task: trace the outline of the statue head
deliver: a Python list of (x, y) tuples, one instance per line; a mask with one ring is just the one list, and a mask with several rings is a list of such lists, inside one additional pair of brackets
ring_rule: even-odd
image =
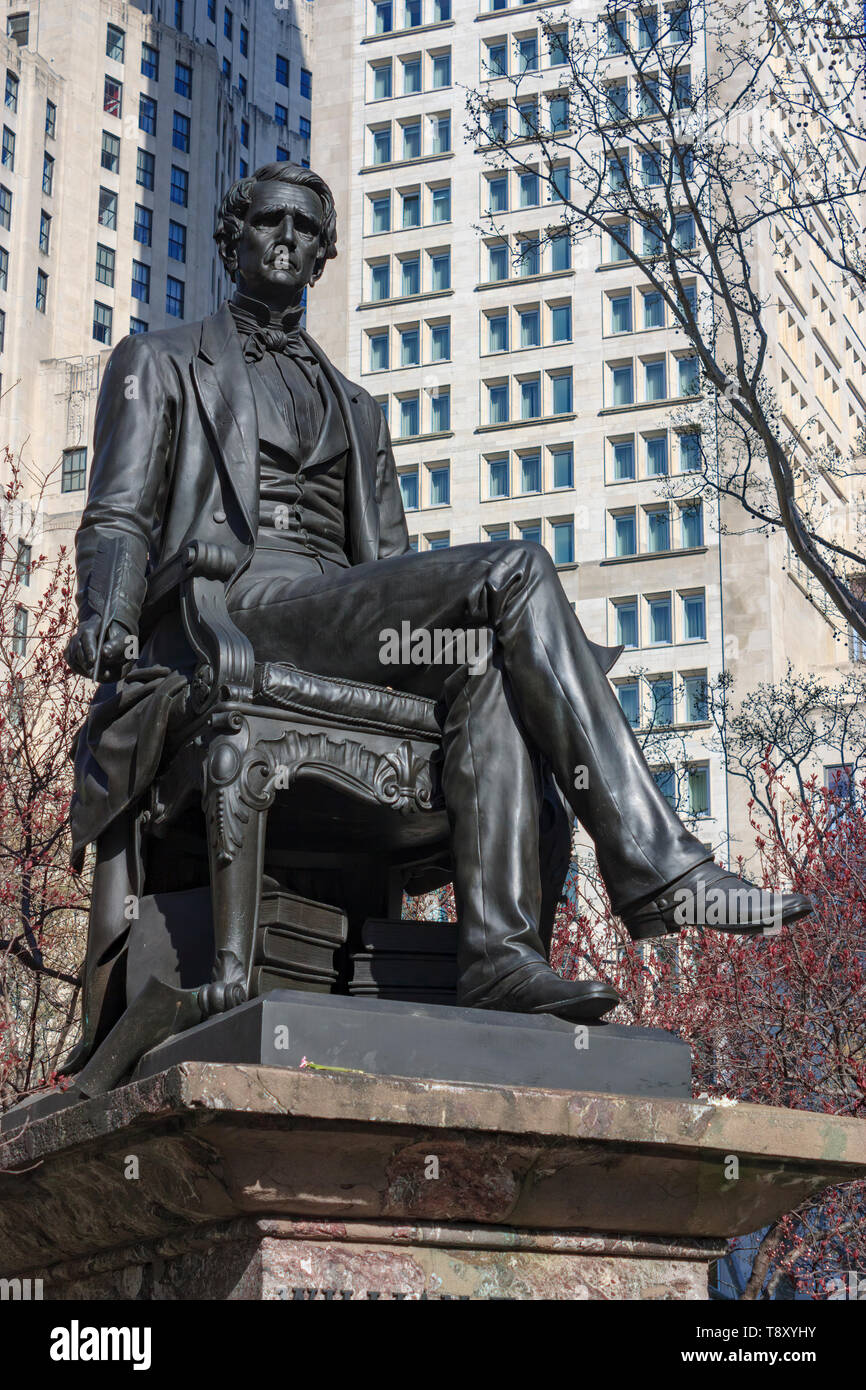
[(317, 283), (328, 260), (336, 256), (336, 215), (333, 196), (326, 182), (308, 168), (289, 163), (275, 163), (262, 166), (250, 177), (233, 184), (222, 200), (215, 235), (224, 265), (242, 293), (260, 300), (279, 311), (299, 304), (305, 287)]

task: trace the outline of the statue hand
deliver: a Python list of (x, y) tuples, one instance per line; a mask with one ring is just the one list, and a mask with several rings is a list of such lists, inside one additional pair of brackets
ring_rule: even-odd
[(108, 625), (97, 672), (97, 647), (101, 623), (99, 616), (95, 615), (81, 624), (69, 643), (65, 653), (66, 662), (75, 672), (92, 680), (105, 683), (117, 680), (130, 660), (127, 645), (130, 634), (122, 624), (112, 621)]

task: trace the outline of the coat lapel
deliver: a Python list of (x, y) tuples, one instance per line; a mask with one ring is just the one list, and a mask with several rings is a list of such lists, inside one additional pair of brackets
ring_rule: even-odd
[(249, 530), (250, 543), (255, 544), (258, 525), (258, 419), (252, 387), (229, 307), (224, 304), (217, 314), (203, 321), (199, 355), (192, 363), (192, 372), (198, 398), (210, 427), (211, 442), (220, 455), (225, 474), (234, 492)]
[(343, 420), (349, 447), (345, 485), (346, 489), (347, 531), (352, 562), (357, 564), (378, 558), (379, 538), (379, 513), (375, 495), (376, 481), (376, 452), (364, 427), (360, 388), (351, 385), (336, 370), (314, 340), (302, 329), (302, 337), (315, 357), (325, 378), (335, 395)]

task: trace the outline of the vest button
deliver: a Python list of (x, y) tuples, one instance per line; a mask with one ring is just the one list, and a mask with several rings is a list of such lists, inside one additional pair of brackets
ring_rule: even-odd
[(226, 514), (223, 510), (219, 509), (213, 512), (213, 520), (219, 524), (226, 522)]

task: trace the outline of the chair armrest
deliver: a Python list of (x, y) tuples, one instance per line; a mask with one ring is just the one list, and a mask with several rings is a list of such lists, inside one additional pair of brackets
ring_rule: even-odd
[(163, 611), (179, 605), (185, 633), (200, 661), (192, 686), (192, 706), (198, 713), (220, 699), (252, 699), (255, 661), (252, 645), (233, 623), (226, 604), (226, 585), (237, 569), (237, 559), (228, 548), (217, 544), (195, 540), (162, 565), (148, 580), (147, 601), (142, 616), (142, 631), (149, 630)]

